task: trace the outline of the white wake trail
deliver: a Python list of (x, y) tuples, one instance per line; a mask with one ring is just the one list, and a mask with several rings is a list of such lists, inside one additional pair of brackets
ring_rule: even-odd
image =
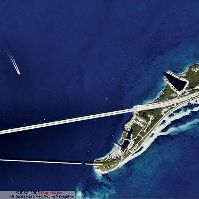
[(9, 51), (6, 51), (6, 53), (13, 65), (18, 75), (20, 75), (21, 74), (15, 60), (12, 55)]

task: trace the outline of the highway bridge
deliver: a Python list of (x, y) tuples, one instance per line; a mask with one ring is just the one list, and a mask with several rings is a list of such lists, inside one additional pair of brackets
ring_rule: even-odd
[(187, 96), (175, 98), (174, 99), (162, 102), (151, 103), (147, 104), (134, 106), (133, 108), (120, 110), (110, 112), (95, 114), (84, 116), (67, 119), (50, 122), (49, 122), (38, 124), (33, 125), (25, 126), (14, 128), (4, 130), (0, 130), (0, 135), (8, 134), (12, 133), (19, 132), (36, 129), (54, 126), (71, 123), (77, 122), (94, 119), (112, 116), (135, 112), (154, 109), (167, 107), (179, 103), (183, 102), (190, 101), (199, 97), (199, 92), (194, 92), (196, 93), (185, 95)]
[(100, 163), (92, 163), (88, 162), (90, 163), (86, 162), (85, 163), (81, 162), (77, 162), (67, 161), (68, 162), (62, 161), (51, 161), (35, 160), (30, 160), (14, 159), (0, 159), (0, 162), (11, 162), (26, 163), (30, 163), (49, 164), (68, 165), (78, 165), (93, 166), (98, 166), (102, 164)]
[[(128, 113), (129, 113), (153, 109), (162, 108), (181, 103), (191, 102), (189, 101), (197, 100), (198, 103), (199, 101), (199, 92), (196, 92), (192, 94), (187, 94), (186, 96), (177, 98), (163, 102), (158, 102), (141, 105), (134, 106), (133, 108), (120, 110), (109, 112), (96, 114), (85, 116), (68, 119), (67, 119), (39, 124), (32, 125), (15, 128), (3, 130), (0, 131), (0, 135), (8, 134), (18, 132), (42, 128), (59, 125), (64, 124), (77, 122), (94, 119), (100, 118), (117, 115)], [(93, 163), (87, 162), (81, 163), (83, 162), (59, 161), (52, 161), (30, 160), (10, 159), (0, 159), (0, 162), (9, 162), (30, 163), (48, 164), (71, 165), (78, 165), (93, 166), (97, 166), (101, 164), (99, 163)]]

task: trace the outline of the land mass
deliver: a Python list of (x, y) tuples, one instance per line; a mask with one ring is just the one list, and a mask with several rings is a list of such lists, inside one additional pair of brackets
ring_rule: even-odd
[(135, 107), (135, 111), (133, 111), (133, 116), (124, 126), (124, 130), (120, 139), (114, 146), (112, 150), (105, 156), (94, 161), (95, 166), (94, 167), (95, 171), (102, 174), (107, 173), (113, 171), (121, 166), (129, 160), (140, 155), (143, 151), (148, 142), (153, 137), (158, 137), (155, 135), (157, 132), (157, 127), (161, 124), (165, 122), (165, 118), (171, 114), (176, 110), (182, 107), (192, 104), (199, 104), (199, 64), (194, 64), (189, 66), (187, 70), (181, 73), (175, 74), (174, 72), (170, 71), (165, 72), (164, 75), (165, 86), (162, 91), (159, 97), (149, 104), (145, 104), (145, 108), (140, 108), (139, 110), (139, 105)]

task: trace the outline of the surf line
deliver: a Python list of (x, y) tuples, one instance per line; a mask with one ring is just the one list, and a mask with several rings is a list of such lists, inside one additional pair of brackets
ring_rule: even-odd
[(52, 164), (67, 165), (84, 165), (88, 166), (99, 165), (99, 163), (87, 163), (77, 162), (67, 161), (69, 162), (61, 161), (52, 161), (36, 160), (32, 160), (16, 159), (1, 159), (0, 157), (0, 162), (11, 162), (26, 163), (31, 163), (46, 164)]
[(12, 55), (7, 49), (6, 51), (5, 51), (7, 55), (12, 63), (18, 75), (20, 75), (21, 74), (15, 60)]

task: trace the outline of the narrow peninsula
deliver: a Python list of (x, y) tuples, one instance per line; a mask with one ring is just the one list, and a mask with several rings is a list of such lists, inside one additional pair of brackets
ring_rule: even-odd
[(145, 146), (149, 143), (151, 144), (150, 140), (154, 137), (156, 137), (157, 131), (158, 126), (164, 122), (166, 117), (173, 113), (174, 111), (190, 104), (199, 104), (199, 64), (194, 64), (189, 66), (187, 70), (181, 73), (177, 74), (171, 71), (164, 72), (164, 77), (165, 85), (159, 97), (149, 104), (145, 104), (145, 108), (139, 109), (139, 105), (135, 107), (135, 111), (133, 111), (133, 116), (124, 126), (124, 130), (120, 139), (114, 146), (110, 153), (103, 157), (94, 161), (95, 165), (94, 167), (95, 171), (102, 174), (107, 173), (113, 171), (121, 166), (125, 163), (141, 154), (144, 150)]

